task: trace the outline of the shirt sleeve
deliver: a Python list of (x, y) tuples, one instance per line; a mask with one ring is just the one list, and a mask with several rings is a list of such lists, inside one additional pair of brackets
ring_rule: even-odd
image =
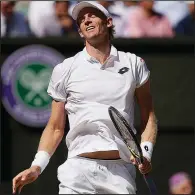
[(144, 84), (145, 83), (146, 83), (149, 78), (150, 74), (150, 72), (146, 65), (145, 61), (141, 58), (137, 56), (136, 57), (136, 65), (135, 63), (136, 68), (135, 72), (136, 84), (136, 88), (138, 88)]
[(61, 64), (56, 65), (54, 69), (53, 70), (50, 80), (49, 85), (47, 91), (50, 97), (51, 96), (54, 100), (62, 102), (66, 102), (67, 94), (67, 89), (66, 91), (67, 85), (67, 77), (68, 72), (67, 67), (63, 64), (65, 63), (61, 63)]

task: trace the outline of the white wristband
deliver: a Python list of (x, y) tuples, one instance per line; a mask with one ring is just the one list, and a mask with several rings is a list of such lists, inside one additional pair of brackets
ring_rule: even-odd
[(144, 157), (148, 159), (150, 162), (151, 160), (153, 149), (153, 144), (151, 142), (147, 141), (143, 142), (142, 141), (141, 146), (142, 152)]
[(44, 169), (45, 169), (49, 162), (50, 158), (50, 156), (47, 152), (43, 151), (40, 151), (36, 153), (35, 158), (31, 165), (31, 167), (34, 166), (39, 166), (41, 169), (41, 173), (42, 173)]

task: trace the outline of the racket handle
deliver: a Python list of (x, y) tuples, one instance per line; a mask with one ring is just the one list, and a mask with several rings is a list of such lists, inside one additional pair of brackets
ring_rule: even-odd
[[(150, 194), (153, 195), (157, 195), (158, 194), (156, 186), (152, 178), (149, 174), (144, 174), (143, 177), (144, 175), (144, 179), (150, 191)], [(138, 163), (143, 163), (144, 161), (143, 155), (140, 159), (140, 162)]]
[(146, 183), (150, 191), (150, 194), (153, 195), (157, 195), (158, 194), (156, 186), (153, 180), (149, 174), (145, 174), (144, 176), (143, 174)]

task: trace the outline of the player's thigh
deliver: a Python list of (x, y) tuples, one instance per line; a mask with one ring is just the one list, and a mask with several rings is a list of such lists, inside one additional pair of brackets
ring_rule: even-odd
[(129, 182), (130, 186), (130, 193), (135, 194), (136, 194), (137, 189), (136, 184), (136, 170), (135, 166), (129, 163), (127, 163), (123, 165), (124, 171), (125, 176)]
[(96, 186), (96, 191), (100, 194), (136, 194), (135, 174), (135, 167), (131, 164), (125, 165), (127, 164), (123, 161), (119, 160), (120, 161), (100, 161), (98, 162), (97, 173), (95, 177), (95, 180), (90, 180), (94, 182), (93, 185)]
[(108, 178), (112, 181), (113, 188), (112, 186), (112, 189), (116, 189), (115, 192), (115, 193), (122, 194), (136, 194), (136, 185), (135, 181), (136, 173), (135, 167), (131, 164), (124, 163), (120, 164), (120, 163), (113, 166), (111, 166), (110, 171), (113, 174), (109, 175), (112, 177)]
[(58, 179), (60, 183), (59, 188), (59, 193), (62, 194), (70, 194), (67, 192), (71, 191), (74, 195), (75, 193), (82, 194), (93, 194), (95, 193), (95, 189), (94, 188), (89, 181), (86, 176), (88, 174), (88, 170), (86, 170), (86, 168), (92, 171), (93, 171), (93, 167), (89, 166), (91, 165), (89, 163), (86, 167), (86, 162), (84, 165), (81, 160), (77, 158), (72, 158), (74, 159), (69, 159), (63, 164), (58, 168)]

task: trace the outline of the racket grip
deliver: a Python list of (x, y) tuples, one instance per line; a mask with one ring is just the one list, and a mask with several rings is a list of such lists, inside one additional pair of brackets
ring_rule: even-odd
[(156, 186), (153, 180), (149, 174), (145, 174), (144, 176), (143, 174), (146, 183), (150, 191), (150, 194), (153, 195), (157, 195), (158, 193)]

